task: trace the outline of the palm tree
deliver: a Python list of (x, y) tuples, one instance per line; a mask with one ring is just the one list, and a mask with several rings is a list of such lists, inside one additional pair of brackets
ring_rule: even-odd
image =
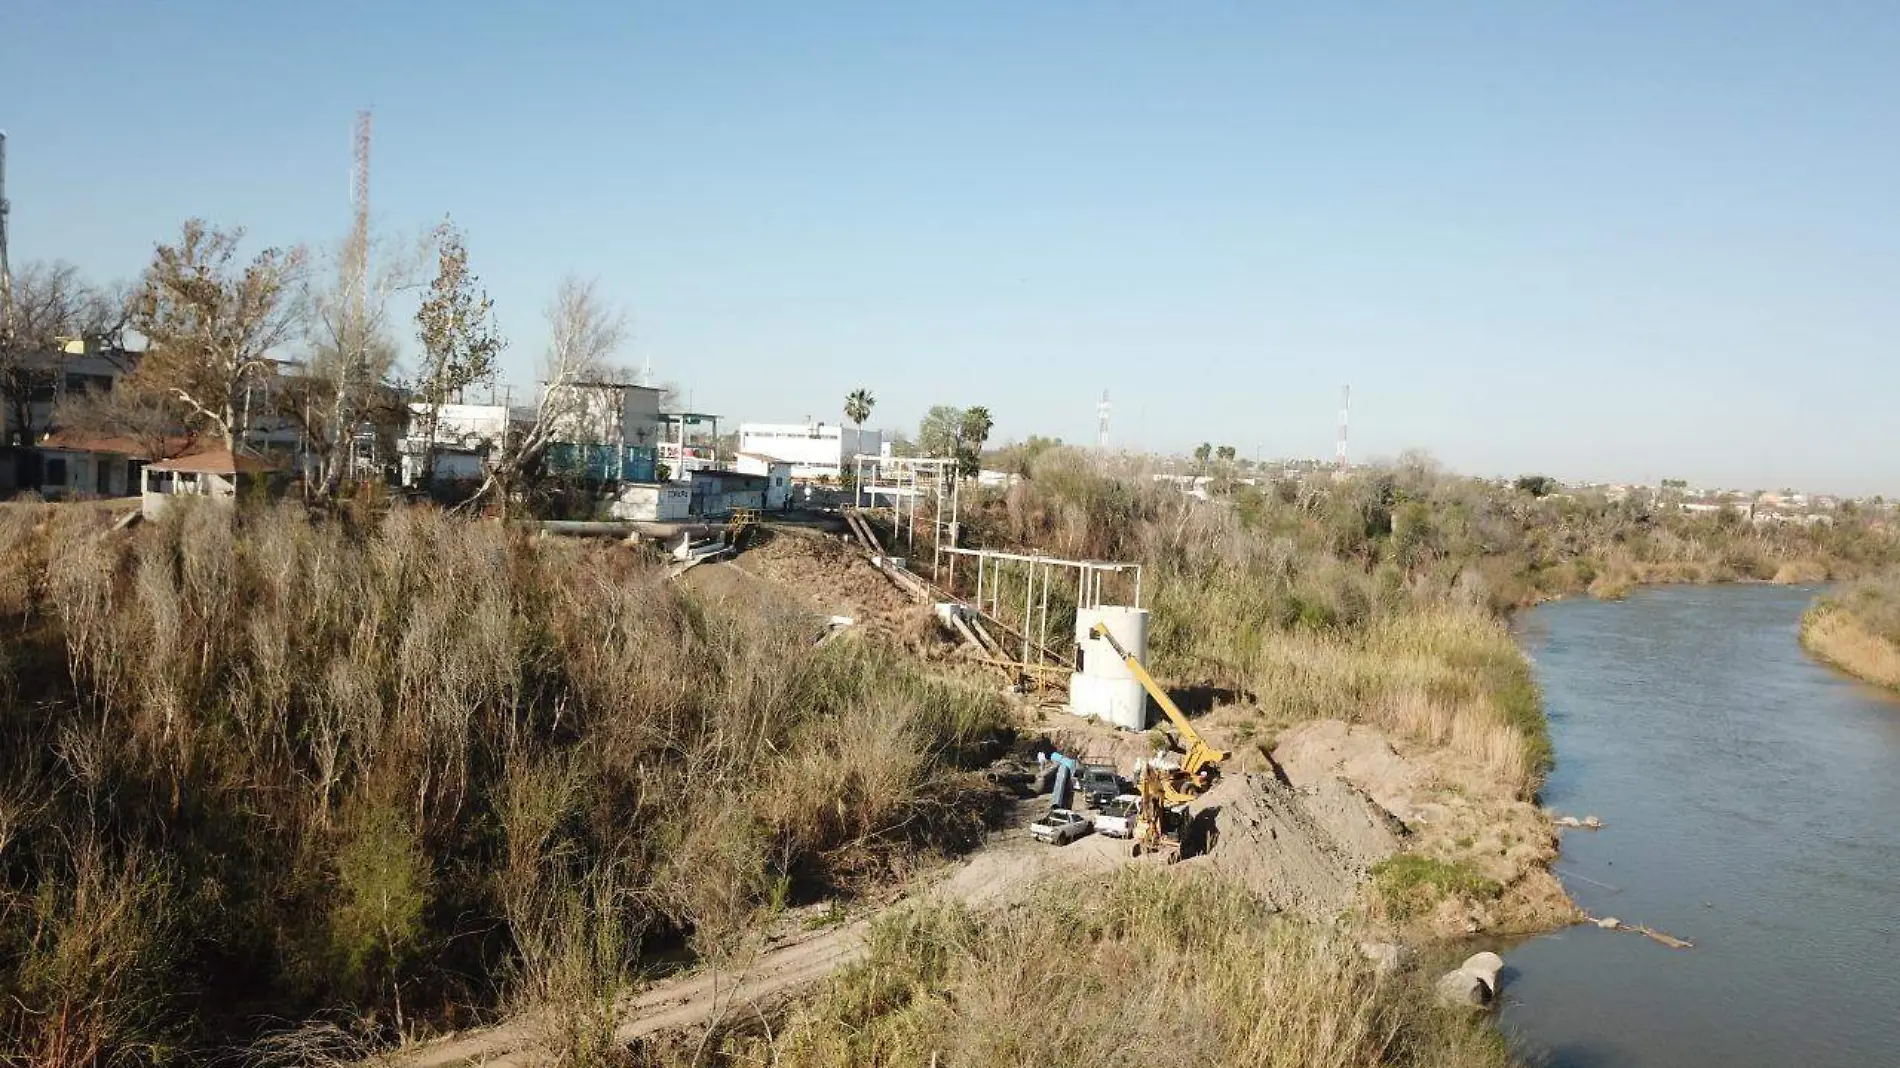
[(848, 394), (845, 401), (844, 412), (847, 418), (854, 423), (861, 433), (864, 422), (871, 416), (876, 401), (875, 397), (868, 389), (858, 388)]

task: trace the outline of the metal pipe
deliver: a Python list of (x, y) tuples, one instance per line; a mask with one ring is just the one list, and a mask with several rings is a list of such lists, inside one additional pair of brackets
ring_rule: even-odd
[(1047, 644), (1049, 581), (1053, 573), (1053, 569), (1045, 565), (1042, 591), (1041, 616), (1038, 631), (1038, 663), (1043, 660), (1043, 649)]
[(1029, 624), (1035, 581), (1035, 572), (1033, 566), (1028, 569), (1025, 591), (1024, 609), (1022, 627), (1022, 652), (1021, 661), (1027, 662), (1029, 658)]

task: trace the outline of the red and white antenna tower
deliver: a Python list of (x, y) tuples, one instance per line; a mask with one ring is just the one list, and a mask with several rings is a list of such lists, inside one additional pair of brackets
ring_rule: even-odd
[(1348, 465), (1348, 438), (1350, 385), (1341, 385), (1338, 430), (1336, 449), (1336, 466), (1343, 471)]
[(353, 310), (359, 324), (366, 311), (368, 282), (369, 234), (370, 157), (372, 114), (369, 110), (360, 110), (356, 116), (353, 138), (353, 181), (352, 188), (353, 216), (348, 253), (354, 303)]
[(1108, 450), (1111, 406), (1109, 391), (1105, 388), (1098, 406), (1098, 450), (1104, 454)]
[(12, 286), (8, 258), (8, 217), (10, 213), (10, 205), (5, 193), (6, 133), (0, 130), (0, 338), (10, 337), (12, 326)]

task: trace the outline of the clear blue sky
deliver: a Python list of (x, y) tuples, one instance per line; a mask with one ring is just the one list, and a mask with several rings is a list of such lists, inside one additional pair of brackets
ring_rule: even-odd
[(0, 127), (10, 131), (15, 262), (63, 256), (101, 278), (130, 277), (187, 215), (247, 226), (260, 242), (331, 242), (347, 227), (351, 119), (357, 107), (375, 108), (374, 207), (381, 227), (415, 232), (450, 212), (464, 226), (512, 341), (508, 377), (525, 383), (544, 336), (538, 313), (564, 272), (598, 276), (636, 324), (627, 359), (690, 387), (695, 407), (751, 420), (839, 419), (843, 393), (862, 384), (880, 397), (873, 424), (911, 428), (929, 403), (988, 404), (1001, 439), (1037, 432), (1092, 441), (1096, 398), (1111, 389), (1117, 443), (1158, 450), (1230, 442), (1247, 454), (1330, 455), (1338, 385), (1352, 383), (1354, 455), (1369, 458), (1417, 446), (1464, 471), (1900, 492), (1900, 3), (1569, 2), (1323, 4), (1091, 2), (539, 4), (17, 0), (0, 9)]

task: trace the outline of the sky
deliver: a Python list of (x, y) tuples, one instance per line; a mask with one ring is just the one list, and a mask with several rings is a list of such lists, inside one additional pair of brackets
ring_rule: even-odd
[(505, 377), (529, 384), (547, 333), (540, 312), (565, 274), (595, 278), (632, 324), (621, 360), (689, 390), (692, 408), (750, 421), (841, 420), (844, 394), (864, 386), (879, 398), (870, 424), (910, 431), (931, 404), (987, 405), (998, 442), (1035, 433), (1093, 444), (1100, 393), (1110, 391), (1112, 445), (1160, 452), (1231, 443), (1244, 456), (1331, 456), (1341, 385), (1350, 384), (1352, 457), (1370, 460), (1418, 447), (1458, 471), (1900, 494), (1900, 4), (1885, 2), (1156, 3), (1103, 1), (591, 3), (6, 0), (0, 3), (0, 128), (8, 131), (13, 263), (66, 258), (99, 280), (131, 279), (188, 216), (246, 227), (253, 246), (336, 243), (350, 222), (351, 126), (358, 108), (374, 109), (372, 217), (385, 235), (416, 235), (448, 215), (460, 225), (510, 341)]

